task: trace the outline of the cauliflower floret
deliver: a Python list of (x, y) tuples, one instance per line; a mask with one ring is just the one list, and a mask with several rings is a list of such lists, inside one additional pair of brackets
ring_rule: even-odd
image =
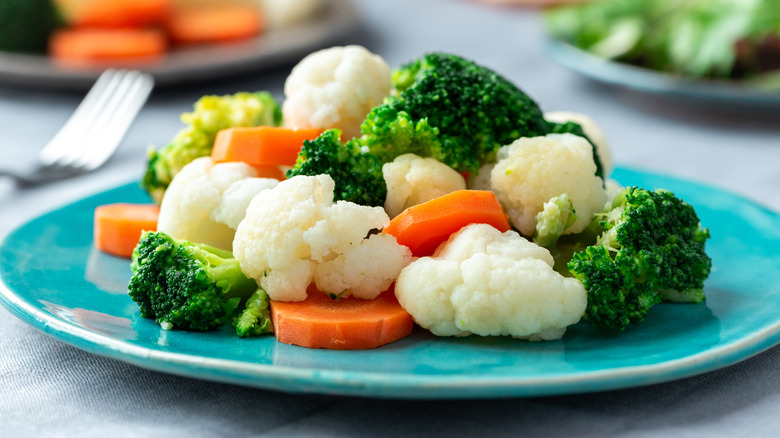
[(384, 206), (386, 212), (392, 219), (407, 208), (447, 194), (458, 190), (462, 190), (466, 188), (465, 180), (457, 171), (433, 158), (424, 158), (410, 153), (398, 156), (391, 162), (383, 165), (382, 172), (387, 188), (387, 194)]
[(478, 170), (478, 173), (474, 174), (472, 173), (468, 175), (467, 180), (467, 188), (473, 190), (491, 190), (491, 172), (496, 163), (490, 163), (481, 166)]
[(274, 189), (261, 192), (251, 201), (244, 220), (239, 224), (233, 244), (233, 251), (246, 275), (256, 279), (274, 301), (299, 301), (306, 298), (308, 286), (313, 280), (320, 291), (346, 297), (351, 295), (372, 300), (391, 285), (402, 268), (410, 262), (411, 254), (408, 248), (397, 243), (395, 237), (382, 234), (374, 234), (367, 238), (370, 231), (384, 228), (390, 220), (381, 207), (362, 206), (345, 201), (333, 202), (334, 181), (327, 175), (312, 176), (296, 176), (280, 183)]
[(275, 186), (279, 181), (268, 178), (257, 178), (258, 173), (254, 167), (238, 162), (214, 163), (210, 157), (201, 157), (189, 163), (175, 176), (162, 199), (157, 229), (166, 233), (173, 238), (211, 245), (223, 249), (230, 250), (237, 225), (244, 215), (250, 199), (261, 191)]
[(593, 142), (596, 147), (596, 151), (603, 167), (605, 176), (610, 175), (613, 169), (612, 154), (605, 135), (601, 128), (589, 117), (583, 114), (565, 111), (553, 111), (544, 114), (544, 118), (551, 122), (559, 123), (574, 122), (579, 124), (582, 128), (584, 133)]
[(414, 261), (401, 271), (396, 283), (395, 292), (400, 304), (410, 313), (418, 324), (439, 336), (463, 336), (474, 334), (485, 336), (507, 335), (534, 340), (549, 340), (562, 338), (567, 326), (578, 322), (584, 313), (587, 302), (587, 292), (581, 283), (574, 279), (564, 277), (553, 270), (553, 258), (547, 250), (532, 243), (513, 231), (503, 233), (486, 224), (471, 224), (451, 236), (432, 257), (424, 257)]
[(543, 137), (521, 138), (509, 145), (500, 148), (497, 155), (498, 160), (491, 172), (491, 188), (510, 217), (513, 226), (526, 236), (531, 236), (535, 230), (536, 216), (544, 207), (544, 203), (557, 196), (567, 193), (578, 219), (565, 229), (564, 234), (577, 233), (583, 231), (589, 224), (594, 214), (602, 210), (606, 197), (602, 179), (595, 175), (596, 167), (592, 157), (592, 148), (588, 141), (581, 137), (570, 134), (550, 134)]
[(286, 99), (283, 104), (283, 118), (288, 126), (296, 129), (315, 128), (325, 129), (336, 128), (343, 130), (343, 138), (347, 139), (359, 136), (361, 124), (370, 110), (381, 103), (390, 94), (392, 87), (390, 68), (383, 59), (360, 46), (335, 47), (318, 51), (306, 56), (299, 64), (295, 66), (286, 81), (284, 89)]

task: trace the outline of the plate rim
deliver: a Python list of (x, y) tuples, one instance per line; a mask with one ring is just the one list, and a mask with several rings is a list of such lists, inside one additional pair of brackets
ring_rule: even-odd
[[(264, 364), (231, 359), (212, 358), (185, 353), (157, 350), (114, 338), (70, 323), (34, 306), (7, 285), (0, 274), (0, 302), (10, 313), (34, 328), (65, 343), (88, 352), (152, 370), (207, 380), (289, 392), (405, 399), (468, 399), (543, 396), (583, 393), (622, 389), (672, 381), (716, 370), (745, 360), (770, 348), (780, 342), (780, 319), (728, 343), (677, 359), (654, 364), (632, 365), (617, 369), (600, 369), (560, 375), (542, 376), (535, 375), (491, 376), (486, 377), (445, 374), (406, 375), (375, 372), (293, 367), (274, 364)], [(731, 191), (696, 181), (620, 166), (617, 171), (667, 179), (709, 190), (715, 190), (752, 205), (779, 221), (780, 213)], [(12, 236), (34, 222), (45, 219), (48, 215), (113, 191), (124, 189), (133, 181), (79, 199), (29, 220), (5, 235), (0, 242), (0, 248), (4, 247)]]

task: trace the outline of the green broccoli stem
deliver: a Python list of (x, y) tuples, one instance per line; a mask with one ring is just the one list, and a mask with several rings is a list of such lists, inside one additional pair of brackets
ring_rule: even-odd
[(233, 324), (239, 337), (248, 337), (257, 336), (273, 332), (270, 311), (270, 299), (266, 291), (261, 288), (258, 288), (249, 298), (246, 303), (244, 310), (233, 320)]

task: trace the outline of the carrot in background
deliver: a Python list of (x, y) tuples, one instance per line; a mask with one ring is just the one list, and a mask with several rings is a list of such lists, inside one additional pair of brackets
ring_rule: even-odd
[(184, 6), (173, 9), (166, 23), (166, 27), (171, 38), (174, 42), (186, 44), (219, 42), (247, 38), (261, 34), (264, 30), (264, 24), (260, 9), (250, 4), (232, 3), (214, 4), (207, 4)]
[(470, 190), (460, 190), (408, 208), (393, 219), (383, 232), (395, 236), (398, 242), (410, 248), (413, 255), (419, 257), (432, 255), (438, 246), (449, 238), (451, 234), (472, 223), (485, 223), (493, 226), (503, 232), (510, 229), (506, 214), (492, 191)]
[(308, 129), (294, 130), (289, 128), (279, 127), (261, 126), (257, 127), (236, 127), (218, 131), (211, 156), (214, 162), (239, 161), (255, 166), (293, 166), (296, 160), (305, 140), (312, 140), (316, 138), (323, 132), (319, 129)]
[(94, 240), (97, 248), (106, 253), (121, 257), (130, 257), (140, 238), (143, 231), (156, 231), (160, 207), (156, 204), (140, 204), (117, 203), (103, 205), (96, 208), (94, 216)]
[(171, 10), (171, 0), (55, 0), (68, 25), (75, 27), (140, 27), (155, 24), (163, 24), (167, 19)]
[(66, 28), (54, 32), (51, 36), (49, 42), (49, 54), (58, 61), (73, 62), (111, 60), (133, 58), (155, 57), (165, 53), (168, 45), (167, 38), (162, 31), (155, 29), (140, 29), (122, 28), (114, 29), (92, 28)]
[(311, 348), (346, 350), (375, 348), (400, 339), (411, 334), (413, 327), (412, 317), (402, 308), (395, 297), (393, 287), (371, 300), (365, 300), (351, 297), (335, 300), (310, 285), (307, 299), (299, 302), (287, 302), (271, 301), (270, 306), (274, 332), (279, 342)]

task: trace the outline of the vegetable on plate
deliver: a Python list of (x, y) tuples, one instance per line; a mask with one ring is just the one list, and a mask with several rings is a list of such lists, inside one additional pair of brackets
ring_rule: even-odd
[(217, 134), (211, 154), (212, 159), (216, 162), (226, 162), (237, 161), (246, 163), (253, 166), (294, 166), (305, 140), (312, 140), (316, 138), (323, 132), (319, 129), (293, 129), (284, 127), (262, 126), (256, 127), (234, 127), (221, 130)]
[(408, 247), (414, 256), (420, 257), (432, 255), (439, 245), (460, 229), (472, 223), (482, 223), (490, 225), (502, 232), (510, 229), (507, 217), (493, 192), (473, 190), (460, 190), (414, 206), (407, 209), (390, 221), (389, 225), (384, 228), (382, 232), (395, 236), (400, 244)]
[(369, 300), (352, 297), (346, 298), (332, 297), (315, 290), (309, 292), (305, 300), (298, 302), (271, 301), (271, 316), (276, 336), (279, 342), (311, 348), (319, 348), (337, 350), (347, 350), (376, 348), (410, 335), (414, 325), (412, 318), (406, 310), (400, 306), (392, 288)]
[(141, 236), (144, 231), (156, 231), (160, 207), (156, 204), (144, 204), (114, 203), (99, 206), (95, 209), (94, 218), (94, 240), (96, 247), (102, 251), (116, 256), (130, 258)]
[(704, 301), (703, 283), (710, 273), (712, 261), (705, 252), (705, 242), (710, 237), (709, 230), (702, 227), (693, 207), (670, 192), (662, 190), (651, 191), (636, 187), (627, 187), (620, 192), (606, 209), (594, 218), (603, 231), (595, 244), (574, 255), (568, 266), (570, 271), (588, 289), (588, 306), (584, 318), (593, 325), (618, 329), (641, 322), (652, 306), (662, 301), (698, 303)]
[(249, 309), (256, 317), (242, 321), (240, 316), (239, 335), (247, 335), (256, 326), (268, 328), (268, 324), (262, 320), (262, 305), (256, 306), (258, 298), (262, 299), (256, 282), (243, 274), (238, 262), (229, 251), (191, 242), (175, 240), (163, 232), (146, 232), (142, 236), (133, 254), (131, 267), (133, 274), (128, 287), (128, 295), (138, 305), (142, 317), (154, 319), (163, 329), (180, 329), (196, 331), (210, 331), (231, 322), (235, 309)]

